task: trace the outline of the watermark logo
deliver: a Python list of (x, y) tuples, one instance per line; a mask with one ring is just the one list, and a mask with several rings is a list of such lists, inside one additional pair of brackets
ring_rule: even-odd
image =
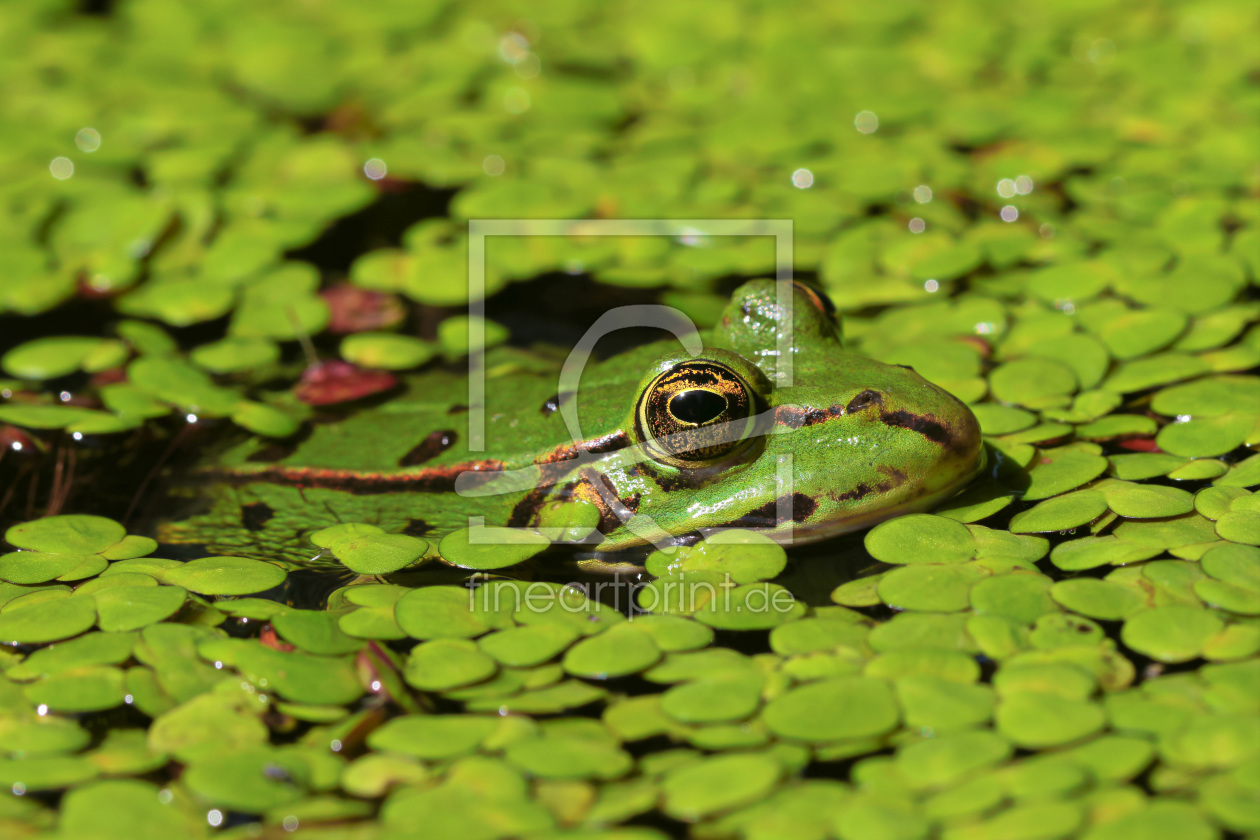
[[(792, 324), (793, 291), (792, 286), (792, 220), (500, 220), (470, 220), (468, 276), (469, 351), (467, 432), (465, 437), (470, 453), (485, 452), (497, 443), (487, 438), (487, 378), (485, 358), (486, 239), (497, 236), (669, 237), (688, 247), (702, 247), (714, 237), (773, 237), (775, 244), (776, 304), (785, 324)], [(601, 316), (571, 351), (559, 373), (556, 394), (570, 397), (559, 401), (558, 409), (571, 443), (586, 441), (578, 416), (578, 384), (600, 338), (630, 327), (655, 327), (673, 335), (688, 354), (697, 355), (705, 350), (699, 333), (689, 318), (677, 309), (659, 304), (617, 307)], [(651, 458), (641, 445), (632, 445), (606, 455), (578, 448), (573, 457), (565, 460), (565, 471), (546, 473), (533, 465), (518, 470), (468, 471), (456, 477), (455, 492), (467, 497), (543, 490), (584, 470), (597, 469), (596, 463), (626, 467)], [(588, 482), (599, 496), (602, 508), (613, 512), (621, 524), (639, 539), (665, 551), (673, 551), (676, 536), (650, 516), (628, 508), (605, 476)], [(793, 384), (792, 331), (778, 329), (768, 378), (780, 387)], [(777, 463), (777, 523), (792, 523), (793, 472), (790, 454)], [(738, 440), (747, 427), (746, 419), (705, 428), (718, 443)], [(493, 531), (475, 534), (476, 542), (495, 543)], [(791, 542), (791, 528), (775, 536), (782, 542)], [(752, 418), (757, 423), (768, 420), (768, 413)], [(478, 517), (470, 517), (470, 526), (481, 524)], [(597, 532), (587, 541), (598, 541), (601, 537)], [(675, 435), (655, 438), (665, 442)]]
[(738, 585), (726, 574), (717, 582), (710, 576), (683, 573), (649, 582), (614, 575), (604, 580), (558, 584), (540, 581), (526, 582), (494, 578), (479, 571), (464, 583), (469, 590), (469, 611), (484, 614), (548, 613), (553, 612), (597, 616), (601, 605), (633, 619), (639, 615), (653, 613), (693, 614), (702, 610), (729, 615), (788, 614), (796, 608), (796, 601), (790, 590), (764, 583)]

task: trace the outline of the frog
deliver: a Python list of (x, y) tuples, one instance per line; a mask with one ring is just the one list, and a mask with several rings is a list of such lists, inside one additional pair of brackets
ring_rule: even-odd
[(159, 536), (167, 542), (196, 542), (223, 553), (300, 560), (319, 553), (306, 539), (314, 530), (342, 522), (364, 522), (438, 543), (445, 536), (472, 525), (539, 530), (554, 522), (587, 522), (587, 529), (563, 533), (588, 545), (597, 557), (645, 545), (668, 550), (729, 528), (754, 530), (784, 544), (808, 543), (864, 529), (898, 515), (929, 510), (964, 488), (985, 466), (978, 420), (963, 402), (908, 367), (867, 358), (845, 347), (841, 322), (825, 293), (803, 282), (756, 279), (737, 287), (711, 329), (691, 330), (583, 365), (575, 376), (499, 363), (491, 350), (480, 360), (485, 392), (471, 391), (468, 377), (450, 369), (417, 373), (395, 397), (330, 423), (315, 423), (288, 443), (252, 437), (193, 470), (191, 483), (204, 510), (188, 519), (165, 523)]

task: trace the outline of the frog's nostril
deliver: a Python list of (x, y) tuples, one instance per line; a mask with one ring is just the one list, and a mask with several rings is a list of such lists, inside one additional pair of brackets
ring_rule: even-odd
[(846, 414), (861, 410), (874, 405), (882, 403), (882, 395), (878, 392), (868, 389), (857, 394), (846, 406), (845, 411)]
[(897, 364), (893, 366), (900, 368), (908, 370), (915, 373), (915, 369), (909, 365)]

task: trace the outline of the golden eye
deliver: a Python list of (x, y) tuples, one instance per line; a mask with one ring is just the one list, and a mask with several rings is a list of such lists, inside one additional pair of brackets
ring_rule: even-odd
[(676, 365), (656, 377), (644, 391), (636, 411), (638, 431), (653, 457), (666, 462), (677, 460), (694, 466), (697, 462), (710, 461), (732, 452), (743, 443), (752, 425), (754, 396), (749, 386), (735, 371), (723, 364), (710, 361), (688, 361)]

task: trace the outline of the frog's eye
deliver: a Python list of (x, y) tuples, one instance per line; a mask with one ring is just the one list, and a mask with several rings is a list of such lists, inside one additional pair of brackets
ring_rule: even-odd
[(814, 306), (818, 310), (834, 321), (836, 314), (836, 308), (834, 302), (821, 290), (803, 282), (794, 280), (793, 284)]
[(752, 425), (755, 397), (748, 383), (731, 368), (719, 362), (697, 360), (679, 363), (657, 376), (645, 389), (636, 410), (637, 431), (653, 457), (667, 463), (675, 461), (694, 466), (731, 453), (746, 440)]

